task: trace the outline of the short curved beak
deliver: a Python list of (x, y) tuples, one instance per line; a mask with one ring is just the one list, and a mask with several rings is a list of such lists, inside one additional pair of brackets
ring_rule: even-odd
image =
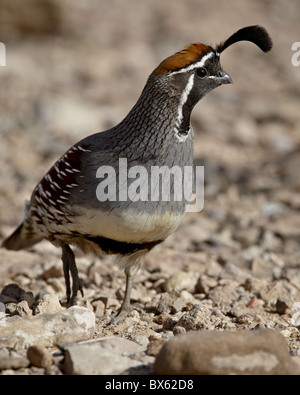
[(216, 80), (221, 84), (229, 84), (233, 82), (230, 76), (229, 75), (229, 74), (222, 70), (223, 71), (219, 71), (218, 76), (217, 78), (216, 76)]

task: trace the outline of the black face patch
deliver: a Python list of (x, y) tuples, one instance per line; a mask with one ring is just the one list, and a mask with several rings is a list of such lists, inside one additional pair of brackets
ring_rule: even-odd
[(200, 68), (195, 68), (196, 79), (197, 78), (204, 79), (210, 76), (218, 76), (218, 73), (221, 69), (219, 58), (219, 54), (216, 52), (214, 52), (213, 55), (206, 60), (203, 66), (198, 67)]

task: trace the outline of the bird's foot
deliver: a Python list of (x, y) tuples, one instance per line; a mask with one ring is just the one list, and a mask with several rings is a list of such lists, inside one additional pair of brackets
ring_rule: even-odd
[(131, 311), (130, 306), (122, 305), (122, 306), (119, 311), (111, 316), (111, 319), (109, 325), (115, 325), (122, 321), (127, 317), (130, 312)]

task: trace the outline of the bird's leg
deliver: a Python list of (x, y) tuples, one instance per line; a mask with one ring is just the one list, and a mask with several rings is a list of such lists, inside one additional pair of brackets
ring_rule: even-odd
[[(62, 247), (62, 257), (64, 274), (66, 286), (67, 306), (73, 306), (76, 302), (77, 294), (79, 290), (83, 298), (84, 295), (82, 285), (78, 275), (78, 272), (75, 260), (74, 253), (68, 244)], [(70, 272), (72, 277), (72, 294), (71, 296), (70, 277)]]
[(116, 315), (111, 318), (110, 324), (115, 324), (121, 321), (126, 317), (130, 310), (130, 298), (133, 281), (136, 274), (139, 269), (144, 258), (138, 257), (138, 259), (134, 259), (131, 263), (125, 267), (126, 283), (125, 295), (124, 296), (123, 302), (120, 309)]
[(69, 260), (68, 255), (66, 252), (66, 246), (65, 246), (63, 247), (62, 248), (62, 255), (63, 269), (65, 281), (66, 289), (67, 305), (69, 304), (71, 295), (70, 279), (69, 270)]

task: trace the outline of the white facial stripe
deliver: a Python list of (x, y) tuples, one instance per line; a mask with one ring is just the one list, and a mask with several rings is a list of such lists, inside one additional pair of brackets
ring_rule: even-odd
[[(179, 108), (183, 109), (182, 108), (185, 103), (186, 103), (188, 96), (192, 89), (194, 84), (194, 74), (190, 76), (187, 84), (183, 92), (181, 97), (180, 102)], [(182, 111), (180, 112), (182, 113)], [(182, 118), (182, 114), (181, 115)]]
[(184, 135), (180, 135), (179, 132), (182, 120), (183, 120), (183, 115), (182, 111), (184, 104), (185, 104), (192, 89), (194, 84), (194, 74), (192, 74), (189, 78), (188, 82), (181, 96), (178, 108), (178, 114), (176, 122), (175, 131), (175, 135), (179, 142), (184, 142), (189, 134)]
[(171, 75), (174, 74), (183, 73), (192, 70), (196, 69), (194, 68), (199, 68), (204, 66), (207, 60), (215, 56), (215, 52), (212, 51), (208, 53), (201, 59), (201, 61), (191, 64), (191, 65), (174, 72), (171, 73)]

